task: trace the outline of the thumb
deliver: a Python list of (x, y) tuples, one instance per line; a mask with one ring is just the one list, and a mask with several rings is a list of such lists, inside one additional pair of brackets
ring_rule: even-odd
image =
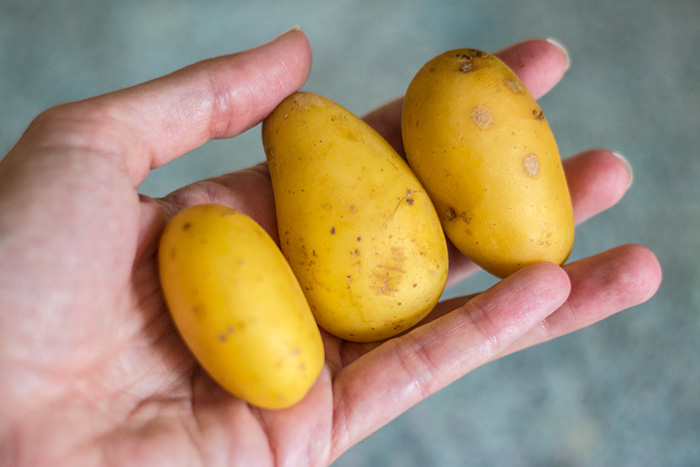
[(55, 138), (50, 144), (53, 148), (78, 149), (117, 158), (117, 163), (127, 169), (133, 186), (137, 187), (146, 177), (151, 169), (157, 168), (213, 139), (232, 137), (256, 125), (285, 97), (301, 87), (309, 74), (311, 65), (311, 53), (307, 38), (297, 27), (267, 43), (244, 52), (211, 59), (186, 67), (171, 74), (133, 87), (85, 100), (56, 107), (45, 112), (34, 121), (18, 144), (34, 141), (45, 147), (48, 139)]

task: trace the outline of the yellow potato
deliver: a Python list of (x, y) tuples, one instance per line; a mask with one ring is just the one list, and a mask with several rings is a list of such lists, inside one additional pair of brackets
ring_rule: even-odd
[(295, 276), (275, 243), (257, 223), (247, 216), (227, 207), (216, 205), (201, 205), (188, 208), (176, 215), (166, 226), (159, 247), (159, 269), (163, 292), (175, 323), (185, 342), (201, 365), (216, 381), (233, 394), (255, 405), (266, 408), (284, 408), (298, 402), (308, 391), (319, 375), (324, 361), (324, 352), (319, 330)]
[(571, 201), (556, 142), (539, 106), (515, 73), (493, 55), (475, 49), (460, 49), (446, 52), (434, 58), (421, 68), (408, 87), (403, 107), (402, 122), (403, 142), (409, 164), (430, 194), (447, 235), (457, 248), (476, 263), (497, 276), (503, 277), (530, 263), (544, 261), (562, 264), (571, 251), (574, 235), (574, 223)]
[(405, 162), (382, 137), (352, 113), (328, 99), (313, 93), (296, 93), (283, 101), (263, 123), (262, 135), (273, 184), (281, 247), (304, 290), (319, 325), (334, 335), (353, 341), (372, 341), (391, 337), (413, 326), (434, 307), (445, 285), (448, 265), (446, 241), (434, 208), (426, 192)]

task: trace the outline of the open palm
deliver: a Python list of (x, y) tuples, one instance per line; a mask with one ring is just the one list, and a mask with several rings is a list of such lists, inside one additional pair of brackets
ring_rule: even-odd
[[(480, 294), (441, 303), (422, 325), (401, 336), (381, 343), (353, 344), (325, 334), (326, 366), (304, 401), (289, 409), (270, 412), (253, 407), (221, 390), (196, 364), (171, 323), (159, 287), (155, 257), (159, 234), (170, 216), (189, 205), (212, 202), (231, 206), (254, 217), (276, 239), (274, 200), (265, 164), (191, 185), (159, 200), (137, 195), (136, 189), (150, 171), (214, 138), (231, 137), (258, 123), (287, 95), (303, 86), (312, 62), (308, 42), (301, 31), (292, 31), (268, 44), (243, 53), (203, 62), (136, 87), (51, 109), (39, 116), (0, 165), (0, 463), (4, 465), (327, 465), (354, 444), (424, 398), (482, 364), (506, 354), (580, 328), (649, 298), (660, 284), (660, 269), (653, 254), (641, 246), (622, 246), (563, 267), (543, 263), (529, 266)], [(564, 162), (579, 222), (613, 205), (622, 197), (630, 179), (624, 164), (608, 152), (595, 149)], [(532, 40), (499, 52), (537, 97), (549, 90), (563, 75), (566, 61), (560, 51), (548, 41)], [(400, 100), (367, 115), (367, 120), (401, 151), (399, 130)], [(477, 269), (468, 260), (452, 252), (450, 281), (457, 281)]]

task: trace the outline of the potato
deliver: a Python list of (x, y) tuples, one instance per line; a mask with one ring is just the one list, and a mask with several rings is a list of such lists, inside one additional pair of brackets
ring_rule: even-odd
[(434, 208), (425, 190), (405, 162), (383, 138), (360, 119), (331, 100), (313, 93), (299, 92), (285, 99), (263, 123), (262, 136), (272, 179), (281, 247), (304, 290), (319, 325), (336, 336), (353, 341), (373, 341), (388, 338), (409, 328), (420, 320), (434, 307), (445, 286), (448, 264), (446, 241)]
[(486, 270), (499, 277), (504, 277), (529, 263), (546, 261), (562, 264), (567, 258), (573, 245), (574, 227), (572, 205), (556, 142), (541, 109), (515, 73), (493, 55), (475, 49), (460, 49), (446, 52), (432, 59), (419, 70), (408, 87), (402, 111), (402, 136), (408, 162), (429, 193), (448, 237), (460, 251)]
[(183, 339), (203, 368), (222, 386), (233, 394), (257, 406), (274, 409), (288, 407), (301, 400), (319, 376), (324, 360), (324, 352), (320, 333), (297, 280), (276, 244), (260, 226), (249, 217), (227, 207), (216, 205), (197, 205), (181, 211), (166, 226), (159, 245), (159, 269), (163, 292), (174, 321)]

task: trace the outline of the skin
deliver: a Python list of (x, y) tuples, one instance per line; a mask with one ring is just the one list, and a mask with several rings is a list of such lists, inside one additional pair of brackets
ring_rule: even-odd
[[(561, 267), (541, 262), (523, 269), (481, 294), (441, 303), (421, 327), (382, 343), (352, 344), (324, 335), (326, 365), (307, 397), (298, 405), (280, 412), (256, 409), (220, 390), (197, 366), (179, 338), (164, 305), (158, 282), (155, 255), (159, 235), (167, 219), (188, 205), (210, 202), (228, 205), (252, 216), (276, 239), (272, 192), (265, 164), (188, 186), (160, 200), (138, 195), (136, 189), (150, 171), (212, 139), (233, 137), (263, 119), (284, 97), (302, 86), (310, 70), (311, 56), (308, 40), (296, 29), (257, 49), (204, 62), (134, 88), (50, 109), (35, 120), (0, 165), (0, 461), (4, 465), (324, 465), (422, 399), (488, 361), (581, 328), (651, 298), (662, 280), (656, 256), (640, 245), (624, 245)], [(614, 205), (625, 193), (630, 175), (623, 162), (603, 150), (592, 150), (567, 159), (565, 166), (578, 222)], [(497, 54), (517, 72), (536, 98), (552, 88), (563, 75), (567, 64), (560, 50), (547, 41), (535, 40), (515, 45)], [(400, 149), (399, 100), (372, 113), (366, 119)], [(476, 268), (453, 250), (450, 281), (462, 280)]]

